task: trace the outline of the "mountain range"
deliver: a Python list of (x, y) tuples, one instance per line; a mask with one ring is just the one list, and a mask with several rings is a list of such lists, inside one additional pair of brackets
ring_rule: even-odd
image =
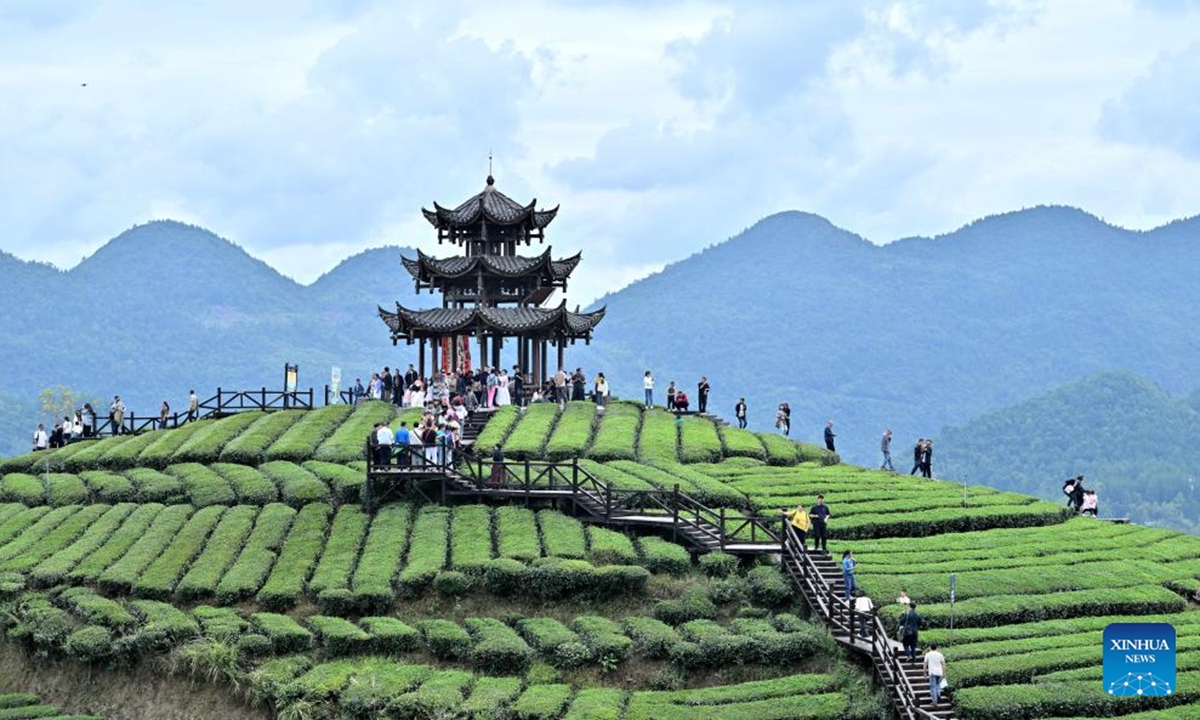
[[(661, 389), (672, 379), (691, 389), (702, 373), (713, 383), (712, 410), (727, 416), (740, 395), (748, 398), (753, 426), (769, 428), (778, 402), (791, 403), (794, 436), (815, 441), (827, 419), (835, 419), (839, 450), (852, 461), (876, 462), (878, 437), (885, 426), (894, 429), (898, 445), (1111, 369), (1135, 372), (1175, 394), (1193, 391), (1200, 352), (1200, 289), (1191, 276), (1200, 254), (1200, 221), (1194, 217), (1145, 232), (1123, 231), (1075, 208), (1041, 207), (981, 219), (945, 236), (904, 239), (879, 247), (810, 213), (783, 212), (596, 302), (609, 308), (591, 346), (578, 345), (568, 353), (568, 364), (606, 371), (618, 395), (638, 396), (642, 371), (654, 369)], [(431, 305), (436, 296), (417, 297), (393, 247), (370, 250), (348, 259), (309, 286), (294, 283), (234, 245), (200, 228), (161, 220), (127, 230), (69, 272), (0, 254), (1, 339), (7, 349), (0, 393), (31, 400), (44, 387), (62, 384), (102, 398), (120, 392), (135, 411), (152, 412), (165, 397), (176, 405), (193, 386), (203, 395), (212, 388), (278, 386), (284, 361), (301, 364), (301, 386), (323, 386), (334, 364), (350, 379), (382, 365), (408, 364), (415, 356), (408, 347), (392, 348), (374, 311), (377, 304)], [(8, 449), (24, 449), (24, 433)]]

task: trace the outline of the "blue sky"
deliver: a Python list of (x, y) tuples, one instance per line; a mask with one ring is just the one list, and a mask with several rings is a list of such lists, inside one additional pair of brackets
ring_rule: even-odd
[(0, 10), (0, 249), (68, 268), (128, 226), (154, 218), (176, 218), (209, 227), (304, 283), (362, 248), (396, 243), (438, 249), (417, 209), (432, 202), (454, 203), (481, 189), (491, 149), (499, 187), (519, 200), (563, 207), (549, 237), (560, 253), (586, 252), (570, 301), (582, 303), (740, 231), (768, 213), (789, 209), (810, 210), (875, 242), (946, 232), (983, 215), (1047, 203), (1074, 204), (1122, 226), (1144, 229), (1200, 211), (1200, 2), (1186, 0), (894, 1), (633, 2), (510, 0), (484, 3), (278, 0), (184, 4), (125, 0), (10, 0)]

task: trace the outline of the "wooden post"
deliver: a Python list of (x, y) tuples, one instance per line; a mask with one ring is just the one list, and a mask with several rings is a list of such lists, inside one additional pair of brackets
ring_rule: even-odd
[(720, 547), (722, 551), (725, 549), (726, 541), (725, 529), (726, 525), (726, 519), (725, 517), (726, 509), (723, 505), (719, 510), (719, 518), (720, 522), (719, 531), (719, 537)]
[(503, 344), (503, 336), (498, 333), (493, 337), (492, 344), (492, 357), (491, 366), (494, 368), (499, 368), (501, 363), (501, 352)]
[(426, 338), (421, 338), (419, 342), (419, 375), (422, 382), (424, 382), (426, 375), (425, 352)]
[(564, 353), (565, 347), (565, 343), (562, 337), (558, 338), (557, 351), (557, 366), (556, 371), (559, 369), (565, 369)]
[(549, 350), (548, 341), (543, 339), (541, 342), (542, 349), (541, 356), (541, 364), (542, 378), (543, 382), (549, 378), (550, 374), (548, 371), (548, 358)]
[(440, 371), (439, 357), (440, 337), (434, 337), (431, 342), (431, 360), (432, 366), (431, 373), (431, 377), (436, 376)]
[(478, 337), (479, 354), (478, 361), (478, 365), (481, 367), (487, 365), (487, 348), (486, 337), (484, 333), (480, 330)]
[(541, 370), (541, 353), (540, 342), (536, 340), (531, 340), (533, 354), (532, 373), (532, 377), (535, 388), (540, 389), (544, 381)]

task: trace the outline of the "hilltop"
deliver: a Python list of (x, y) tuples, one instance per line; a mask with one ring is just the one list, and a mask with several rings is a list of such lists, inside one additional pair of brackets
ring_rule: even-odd
[(1200, 526), (1200, 494), (1196, 487), (1195, 443), (1200, 434), (1200, 415), (1195, 396), (1189, 399), (1174, 398), (1152, 382), (1127, 373), (1109, 373), (1081, 381), (945, 431), (943, 437), (946, 460), (942, 468), (947, 477), (956, 477), (1059, 501), (1061, 480), (1083, 473), (1109, 511), (1142, 522), (1195, 532)]

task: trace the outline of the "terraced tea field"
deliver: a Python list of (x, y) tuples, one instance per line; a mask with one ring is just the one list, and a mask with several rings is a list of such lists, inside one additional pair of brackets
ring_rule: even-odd
[[(0, 616), (7, 644), (97, 672), (161, 662), (174, 674), (257, 701), (265, 717), (692, 718), (876, 718), (887, 714), (884, 696), (869, 687), (868, 669), (840, 650), (822, 627), (807, 620), (796, 591), (776, 566), (714, 553), (697, 558), (665, 536), (633, 535), (579, 521), (568, 507), (468, 504), (441, 507), (413, 496), (368, 515), (358, 506), (364, 478), (363, 440), (375, 421), (414, 422), (416, 414), (370, 403), (304, 412), (248, 413), (166, 431), (104, 439), (0, 461)], [(784, 440), (614, 402), (603, 414), (585, 402), (496, 412), (478, 438), (482, 448), (501, 443), (511, 463), (540, 458), (572, 462), (618, 489), (680, 490), (710, 507), (779, 518), (779, 510), (824, 494), (832, 512), (830, 550), (854, 549), (862, 585), (892, 621), (899, 609), (887, 600), (906, 589), (925, 619), (922, 641), (944, 646), (960, 718), (1200, 717), (1196, 680), (1200, 667), (1200, 616), (1191, 597), (1200, 589), (1200, 540), (1180, 533), (1066, 517), (1057, 505), (993, 489), (893, 475), (842, 465), (830, 453)], [(1175, 624), (1179, 638), (1179, 683), (1171, 697), (1135, 700), (1109, 697), (1100, 689), (1100, 633), (1109, 621), (1150, 617)], [(958, 578), (952, 637), (948, 599), (950, 572)]]

